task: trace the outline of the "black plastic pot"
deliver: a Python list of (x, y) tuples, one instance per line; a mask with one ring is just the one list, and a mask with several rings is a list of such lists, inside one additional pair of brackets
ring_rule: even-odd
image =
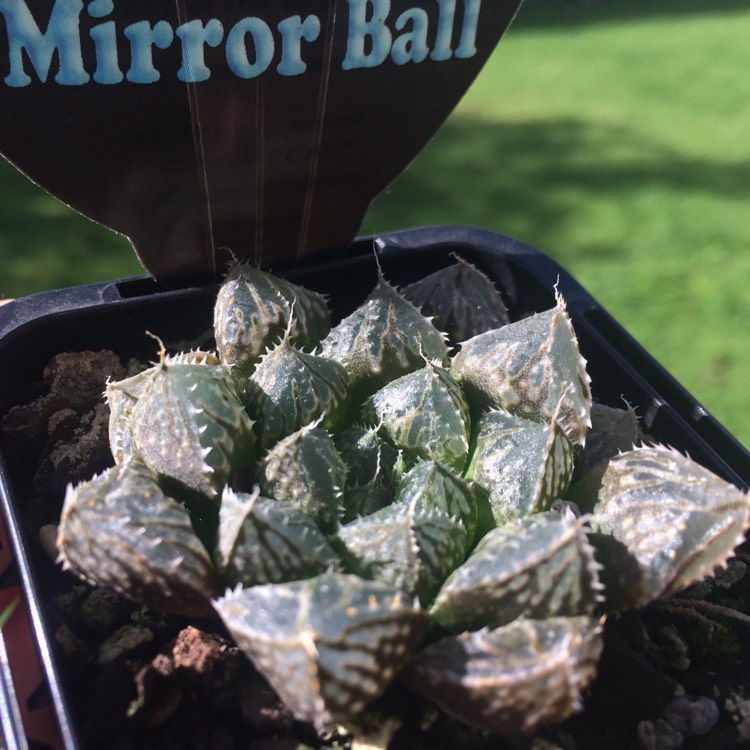
[[(346, 315), (371, 291), (376, 279), (378, 261), (388, 280), (400, 286), (452, 262), (454, 253), (477, 265), (495, 281), (513, 318), (553, 307), (555, 288), (565, 299), (590, 371), (595, 399), (611, 406), (633, 405), (647, 433), (687, 454), (718, 475), (744, 489), (750, 485), (750, 454), (683, 388), (561, 267), (537, 250), (505, 236), (465, 227), (433, 227), (359, 239), (341, 260), (293, 270), (283, 274), (294, 281), (329, 295), (336, 315)], [(152, 331), (168, 341), (195, 337), (210, 326), (216, 285), (167, 290), (146, 276), (33, 295), (0, 308), (0, 416), (13, 405), (30, 401), (31, 390), (51, 356), (64, 351), (112, 349), (122, 357), (155, 358), (155, 343), (143, 332)], [(0, 452), (0, 491), (41, 662), (59, 723), (62, 741), (66, 749), (80, 747), (74, 707), (70, 706), (45, 611), (45, 602), (63, 575), (40, 550), (38, 540), (29, 532), (21, 489), (24, 480), (7, 460), (7, 452)]]

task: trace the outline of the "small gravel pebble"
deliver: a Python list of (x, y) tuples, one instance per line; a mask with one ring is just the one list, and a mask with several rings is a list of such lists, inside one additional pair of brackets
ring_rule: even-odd
[(677, 731), (685, 737), (701, 736), (710, 731), (719, 719), (719, 709), (714, 700), (704, 696), (691, 696), (683, 695), (675, 698), (666, 706), (662, 714), (664, 719)]

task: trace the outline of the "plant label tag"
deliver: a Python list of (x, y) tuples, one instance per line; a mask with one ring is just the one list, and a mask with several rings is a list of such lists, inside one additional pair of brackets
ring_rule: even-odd
[(145, 268), (156, 278), (202, 277), (222, 273), (230, 256), (277, 268), (344, 251), (351, 242), (370, 203), (417, 155), (467, 90), (511, 22), (523, 0), (201, 0), (0, 0), (0, 152), (27, 176), (79, 212), (129, 238)]

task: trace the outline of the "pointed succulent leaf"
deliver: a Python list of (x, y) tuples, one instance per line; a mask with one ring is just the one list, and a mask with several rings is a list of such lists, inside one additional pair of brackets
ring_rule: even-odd
[(471, 546), (474, 540), (478, 519), (478, 497), (477, 488), (467, 482), (444, 465), (432, 460), (427, 460), (419, 462), (403, 476), (399, 482), (395, 498), (396, 503), (410, 505), (419, 508), (439, 510), (460, 520), (466, 530), (466, 542), (467, 548)]
[(223, 494), (220, 512), (218, 545), (216, 555), (217, 567), (226, 585), (233, 587), (239, 584), (245, 586), (292, 581), (312, 577), (338, 565), (338, 556), (310, 516), (287, 503), (263, 498), (257, 489), (253, 494), (237, 493), (226, 487)]
[(221, 361), (215, 352), (196, 349), (194, 349), (172, 355), (166, 355), (166, 361), (170, 364), (189, 364), (215, 366), (221, 365)]
[(321, 354), (342, 363), (349, 373), (353, 401), (358, 402), (395, 378), (422, 367), (426, 358), (445, 363), (448, 351), (444, 335), (391, 285), (380, 274), (374, 289), (364, 303), (332, 329), (321, 345)]
[(576, 470), (576, 476), (581, 475), (602, 464), (620, 453), (632, 450), (644, 438), (635, 411), (629, 406), (625, 409), (614, 408), (594, 403), (591, 412), (592, 426), (588, 434), (585, 447), (577, 463)]
[(411, 462), (419, 458), (432, 458), (458, 471), (463, 469), (468, 455), (470, 426), (468, 405), (459, 386), (444, 368), (429, 361), (425, 367), (396, 379), (379, 390), (368, 399), (363, 408), (364, 419), (380, 425), (380, 432), (393, 444), (402, 450), (405, 458)]
[(379, 480), (374, 480), (366, 484), (345, 487), (340, 523), (345, 524), (352, 522), (358, 518), (367, 516), (385, 507), (391, 502), (393, 490), (390, 486)]
[(494, 410), (486, 413), (478, 420), (472, 454), (465, 477), (488, 490), (492, 513), (498, 525), (519, 517), (550, 508), (552, 502), (567, 488), (572, 476), (574, 465), (573, 447), (556, 421), (545, 423), (534, 422), (501, 410)]
[(109, 442), (111, 452), (116, 463), (121, 464), (137, 456), (132, 434), (132, 415), (133, 409), (140, 395), (148, 382), (151, 374), (151, 370), (146, 370), (119, 381), (108, 381), (105, 390), (105, 397), (110, 410), (109, 425)]
[(347, 482), (356, 485), (362, 485), (370, 482), (379, 477), (391, 482), (398, 457), (398, 450), (380, 437), (377, 426), (373, 427), (354, 425), (340, 432), (335, 438), (336, 445), (348, 468)]
[(338, 536), (345, 546), (348, 554), (348, 563), (352, 571), (366, 578), (381, 580), (399, 588), (412, 596), (417, 596), (424, 605), (429, 603), (449, 573), (464, 560), (467, 534), (460, 521), (439, 510), (419, 508), (414, 504), (399, 503), (389, 506), (341, 527)]
[(261, 449), (265, 449), (304, 426), (319, 418), (323, 427), (334, 430), (344, 421), (348, 405), (348, 376), (344, 367), (335, 361), (304, 352), (293, 346), (286, 335), (279, 343), (262, 357), (247, 384), (246, 404), (248, 412), (255, 421)]
[[(122, 463), (138, 455), (133, 441), (132, 430), (132, 414), (134, 406), (154, 374), (161, 365), (157, 364), (118, 381), (108, 381), (105, 390), (105, 397), (110, 410), (109, 429), (110, 448), (116, 463)], [(165, 358), (167, 363), (220, 365), (215, 353), (198, 350), (194, 350)]]
[(551, 512), (533, 515), (490, 531), (479, 543), (465, 563), (455, 570), (442, 587), (431, 609), (432, 617), (451, 633), (504, 625), (521, 616), (536, 619), (560, 616), (593, 615), (601, 598), (597, 564), (582, 521), (570, 515)]
[(521, 416), (541, 421), (550, 421), (555, 413), (569, 440), (575, 445), (583, 445), (590, 425), (591, 396), (590, 382), (571, 322), (562, 299), (558, 297), (556, 307), (495, 330), (477, 336), (465, 342), (453, 361), (451, 372), (464, 388), (470, 402), (479, 408), (496, 407)]
[[(620, 600), (626, 606), (637, 606), (651, 599), (670, 595), (711, 574), (715, 568), (724, 564), (741, 542), (748, 525), (749, 495), (673, 449), (658, 446), (638, 448), (619, 455), (609, 461), (602, 475), (598, 501), (592, 519), (592, 527), (602, 534), (612, 536), (638, 565), (642, 587), (637, 601), (629, 602), (629, 591), (623, 591)], [(633, 593), (639, 590), (635, 587), (628, 587)]]
[(210, 599), (218, 592), (217, 580), (208, 554), (193, 531), (189, 514), (180, 504), (162, 494), (155, 475), (140, 460), (133, 460), (113, 468), (89, 481), (67, 489), (57, 540), (60, 562), (91, 584), (110, 588), (134, 600), (165, 611), (186, 616), (204, 616), (211, 612)]
[(334, 531), (342, 512), (343, 489), (346, 481), (346, 467), (329, 432), (312, 423), (284, 438), (269, 450), (257, 464), (257, 481), (263, 495), (276, 500), (288, 502), (311, 516), (324, 532)]
[(376, 428), (368, 428), (355, 425), (341, 432), (335, 439), (336, 446), (347, 467), (347, 475), (343, 501), (342, 523), (347, 523), (361, 516), (365, 516), (389, 504), (393, 497), (395, 482), (395, 468), (398, 458), (397, 450), (381, 438)]
[(152, 470), (207, 496), (217, 498), (235, 470), (253, 461), (254, 445), (252, 423), (245, 411), (233, 380), (226, 367), (184, 363), (167, 359), (150, 371), (148, 379), (134, 407), (131, 419), (134, 442), (139, 455)]
[(301, 349), (313, 349), (330, 329), (330, 312), (325, 299), (322, 295), (265, 272), (246, 263), (236, 263), (225, 278), (218, 293), (214, 311), (214, 332), (221, 361), (226, 365), (231, 365), (236, 376), (248, 376), (263, 353), (283, 335), (289, 324), (293, 309), (293, 318), (290, 337)]
[(510, 322), (505, 304), (493, 283), (473, 265), (458, 257), (457, 262), (404, 287), (401, 293), (427, 316), (432, 316), (434, 325), (440, 330), (446, 332), (452, 344), (456, 345), (477, 335), (503, 326)]
[(318, 729), (353, 719), (390, 684), (417, 647), (427, 625), (427, 616), (400, 591), (381, 582), (365, 581), (357, 576), (327, 573), (305, 581), (257, 586), (232, 592), (215, 602), (215, 607), (238, 644), (281, 697), (297, 719), (313, 722)]
[(433, 701), (448, 714), (466, 723), (505, 737), (529, 735), (546, 726), (559, 723), (581, 708), (581, 693), (594, 678), (602, 647), (601, 629), (596, 620), (585, 617), (563, 617), (537, 621), (522, 619), (494, 630), (485, 629), (439, 640), (418, 653), (401, 678), (412, 690)]

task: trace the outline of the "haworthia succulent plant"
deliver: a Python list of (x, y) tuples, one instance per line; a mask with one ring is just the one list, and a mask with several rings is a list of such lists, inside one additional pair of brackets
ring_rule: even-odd
[(68, 486), (56, 543), (61, 564), (92, 584), (111, 588), (136, 600), (175, 614), (204, 616), (210, 613), (210, 598), (218, 592), (218, 581), (208, 554), (193, 530), (189, 513), (182, 505), (162, 493), (155, 474), (135, 458), (75, 487)]
[[(220, 290), (214, 316), (219, 358), (201, 351), (167, 358), (135, 376), (107, 386), (114, 469), (68, 491), (58, 536), (61, 562), (94, 584), (111, 587), (141, 602), (183, 615), (206, 615), (211, 601), (237, 642), (281, 696), (295, 717), (320, 729), (349, 724), (402, 673), (403, 685), (465, 723), (510, 738), (565, 719), (581, 704), (581, 692), (593, 677), (602, 645), (598, 610), (619, 610), (674, 593), (726, 562), (748, 526), (748, 496), (671, 449), (633, 446), (643, 440), (634, 411), (592, 403), (588, 377), (564, 303), (520, 321), (506, 324), (496, 291), (472, 266), (460, 264), (407, 289), (408, 295), (440, 322), (438, 328), (381, 276), (369, 299), (331, 331), (326, 299), (245, 265), (235, 266)], [(449, 368), (443, 325), (460, 348)], [(416, 654), (426, 630), (435, 641)]]
[(215, 607), (232, 635), (288, 706), (296, 718), (311, 722), (319, 729), (354, 718), (392, 682), (419, 644), (427, 624), (427, 615), (399, 590), (380, 582), (369, 581), (350, 575), (327, 573), (301, 582), (260, 586), (233, 591), (215, 602)]

